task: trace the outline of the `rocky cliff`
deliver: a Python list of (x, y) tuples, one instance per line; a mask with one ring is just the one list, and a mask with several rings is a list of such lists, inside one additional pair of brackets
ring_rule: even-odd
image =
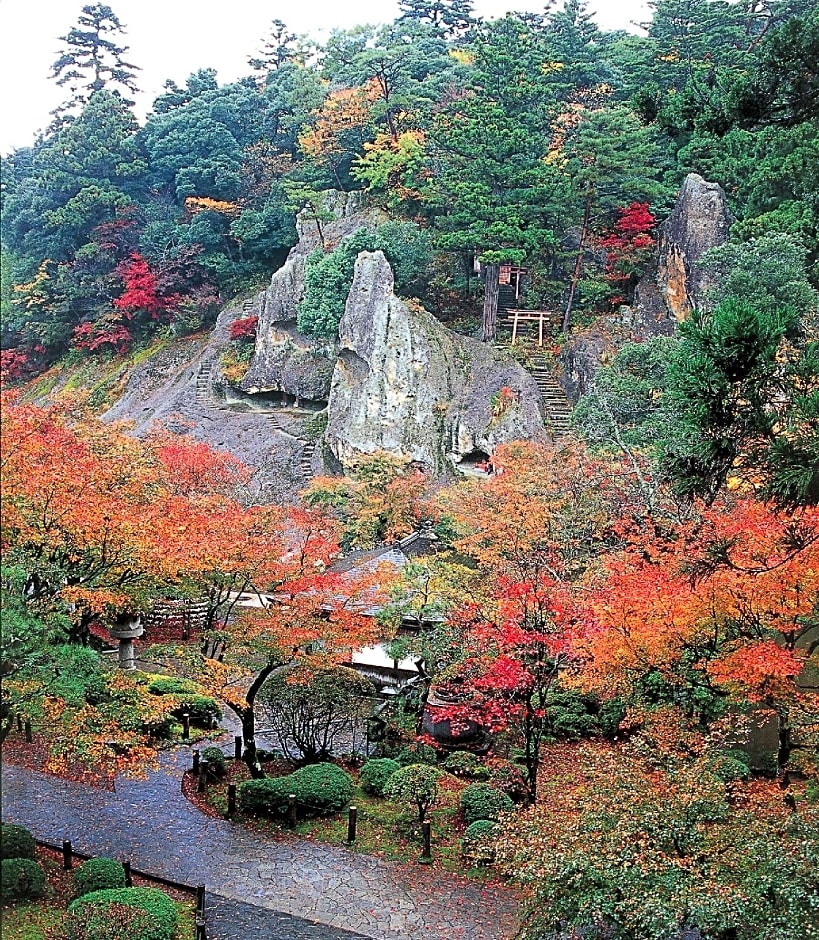
[(733, 220), (723, 191), (718, 184), (708, 182), (696, 174), (689, 174), (683, 183), (670, 216), (660, 225), (655, 258), (649, 270), (637, 285), (633, 306), (622, 306), (617, 313), (598, 318), (587, 328), (574, 332), (563, 348), (559, 357), (560, 383), (570, 400), (575, 402), (591, 388), (595, 373), (626, 342), (644, 340), (656, 335), (672, 335), (678, 322), (686, 318), (713, 285), (697, 264), (705, 252), (724, 243)]
[[(483, 344), (452, 333), (419, 306), (402, 301), (393, 294), (393, 274), (382, 252), (362, 253), (356, 261), (354, 278), (340, 326), (338, 357), (332, 377), (325, 442), (342, 466), (352, 466), (360, 455), (383, 450), (406, 457), (433, 472), (447, 472), (456, 462), (476, 460), (491, 454), (498, 444), (516, 439), (541, 440), (545, 438), (539, 393), (533, 378), (512, 359)], [(499, 399), (503, 387), (509, 390), (501, 403)]]
[(639, 284), (635, 296), (635, 310), (638, 322), (654, 333), (672, 333), (675, 323), (685, 319), (711, 286), (706, 275), (698, 266), (698, 262), (707, 251), (726, 242), (733, 219), (724, 192), (718, 184), (708, 182), (693, 172), (684, 181), (671, 214), (659, 229), (656, 263)]
[(324, 212), (330, 219), (319, 224), (306, 212), (300, 213), (297, 219), (298, 242), (281, 268), (273, 274), (269, 288), (257, 295), (245, 311), (246, 316), (258, 316), (257, 336), (254, 355), (240, 388), (248, 393), (281, 392), (301, 400), (323, 402), (327, 400), (335, 361), (334, 343), (302, 335), (297, 329), (297, 310), (303, 296), (305, 262), (308, 255), (324, 241), (326, 245), (335, 245), (362, 227), (374, 227), (378, 219), (376, 212), (363, 209), (360, 192), (345, 193), (330, 191), (325, 196)]

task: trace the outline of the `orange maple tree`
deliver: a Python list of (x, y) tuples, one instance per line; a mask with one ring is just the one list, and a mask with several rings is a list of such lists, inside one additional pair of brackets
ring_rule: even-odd
[(816, 648), (817, 612), (819, 605), (819, 517), (811, 508), (787, 515), (753, 499), (725, 497), (661, 539), (634, 540), (626, 550), (611, 555), (606, 562), (606, 571), (592, 602), (597, 627), (585, 638), (586, 677), (605, 693), (630, 691), (649, 673), (659, 678), (692, 715), (709, 697), (726, 698), (775, 712), (779, 727), (779, 766), (784, 769), (795, 746), (792, 733), (794, 717), (801, 721), (816, 711), (816, 694), (805, 674)]

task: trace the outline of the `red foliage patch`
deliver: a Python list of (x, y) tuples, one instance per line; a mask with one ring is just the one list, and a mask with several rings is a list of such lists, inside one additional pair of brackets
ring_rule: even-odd
[(230, 325), (230, 340), (237, 340), (254, 339), (256, 335), (258, 320), (258, 316), (254, 316), (235, 320)]

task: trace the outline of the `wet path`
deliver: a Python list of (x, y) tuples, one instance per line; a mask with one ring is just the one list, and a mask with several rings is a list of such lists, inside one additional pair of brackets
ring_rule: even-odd
[[(160, 768), (143, 780), (117, 780), (117, 793), (94, 789), (8, 764), (3, 767), (2, 792), (4, 821), (26, 825), (38, 838), (57, 843), (69, 838), (79, 852), (128, 858), (134, 867), (190, 884), (204, 884), (214, 898), (213, 940), (253, 940), (264, 937), (273, 940), (340, 940), (357, 936), (382, 940), (505, 940), (513, 935), (517, 904), (513, 893), (500, 888), (483, 887), (442, 872), (357, 854), (342, 847), (302, 840), (275, 841), (230, 822), (201, 815), (181, 794), (180, 777), (189, 760), (189, 750), (162, 755)], [(264, 923), (253, 924), (255, 909)], [(304, 919), (288, 921), (284, 914)]]

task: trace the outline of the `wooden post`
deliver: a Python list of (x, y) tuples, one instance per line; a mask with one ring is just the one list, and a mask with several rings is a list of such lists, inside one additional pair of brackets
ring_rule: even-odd
[(228, 794), (228, 805), (227, 812), (228, 816), (234, 815), (236, 811), (236, 802), (237, 788), (236, 784), (228, 784), (227, 792)]
[(237, 734), (234, 738), (234, 759), (238, 761), (242, 759), (242, 736)]
[(545, 313), (544, 311), (539, 311), (539, 333), (538, 346), (542, 347), (543, 345), (544, 319)]
[(26, 719), (24, 728), (25, 738), (26, 743), (32, 744), (33, 740), (33, 736), (31, 722), (29, 719)]
[(23, 733), (23, 722), (22, 715), (18, 713), (16, 716), (17, 731), (21, 734)]
[(182, 737), (184, 740), (188, 740), (190, 736), (190, 716), (188, 712), (183, 712), (181, 718), (182, 718), (183, 730)]
[(62, 846), (63, 862), (63, 866), (66, 871), (71, 870), (73, 866), (73, 859), (72, 844), (70, 840), (64, 840)]
[(357, 817), (357, 807), (353, 806), (350, 806), (348, 812), (348, 820), (347, 841), (350, 845), (355, 841), (356, 837)]
[(194, 774), (198, 773), (200, 768), (200, 753), (198, 749), (194, 749), (192, 753), (192, 770)]
[(133, 887), (133, 881), (132, 877), (131, 864), (129, 860), (124, 860), (122, 864), (124, 869), (126, 884), (127, 887)]
[(429, 820), (425, 820), (422, 824), (423, 842), (423, 850), (422, 861), (427, 862), (431, 861), (431, 823)]
[(200, 765), (198, 772), (197, 789), (197, 793), (204, 793), (206, 789), (206, 775), (204, 765)]
[(297, 810), (296, 795), (292, 793), (288, 795), (289, 819), (289, 826), (291, 829), (295, 829), (297, 822)]
[(519, 319), (520, 310), (515, 310), (513, 316), (513, 326), (511, 344), (513, 347), (516, 343)]
[(202, 916), (204, 915), (205, 905), (205, 885), (201, 884), (196, 886), (196, 914)]

